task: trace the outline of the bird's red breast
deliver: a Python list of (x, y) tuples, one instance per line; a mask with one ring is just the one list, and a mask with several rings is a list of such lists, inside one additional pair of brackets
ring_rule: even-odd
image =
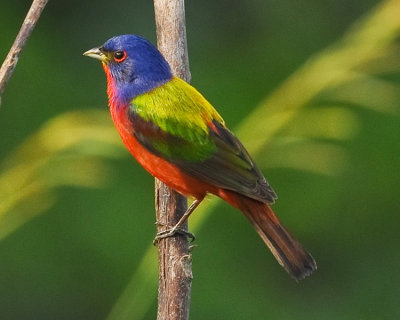
[(122, 105), (115, 97), (114, 83), (107, 65), (103, 64), (104, 69), (107, 77), (107, 92), (109, 99), (109, 106), (112, 119), (126, 147), (135, 158), (150, 174), (185, 196), (192, 196), (199, 199), (204, 198), (207, 192), (218, 193), (217, 188), (192, 177), (186, 174), (176, 166), (169, 162), (148, 151), (135, 137), (135, 125), (128, 117), (129, 105)]

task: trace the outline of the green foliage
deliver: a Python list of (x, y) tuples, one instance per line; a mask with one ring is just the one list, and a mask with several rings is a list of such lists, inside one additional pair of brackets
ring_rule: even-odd
[(111, 126), (108, 113), (92, 110), (66, 113), (51, 120), (19, 146), (2, 164), (0, 174), (0, 241), (17, 228), (35, 216), (48, 210), (56, 200), (56, 189), (61, 186), (92, 187), (102, 187), (109, 179), (108, 169), (105, 163), (104, 158), (114, 158), (121, 155), (120, 150), (122, 146), (117, 135)]

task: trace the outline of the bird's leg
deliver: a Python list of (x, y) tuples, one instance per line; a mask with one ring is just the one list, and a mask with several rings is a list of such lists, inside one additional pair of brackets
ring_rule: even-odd
[(181, 227), (188, 218), (192, 212), (196, 209), (203, 199), (195, 199), (190, 206), (175, 225), (175, 226), (170, 229), (165, 230), (157, 233), (157, 234), (153, 242), (155, 245), (162, 239), (175, 235), (176, 233), (188, 236), (192, 240), (190, 241), (194, 241), (195, 237), (193, 234), (187, 231), (181, 229)]

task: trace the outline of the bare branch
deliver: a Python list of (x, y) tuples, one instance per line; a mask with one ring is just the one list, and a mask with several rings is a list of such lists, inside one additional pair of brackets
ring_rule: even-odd
[[(159, 263), (158, 315), (157, 320), (189, 320), (191, 285), (192, 280), (191, 259), (188, 238), (178, 235), (160, 240), (158, 245)], [(190, 77), (186, 38), (184, 0), (154, 0), (155, 14), (157, 30), (158, 47), (171, 66), (174, 74), (188, 81)], [(159, 232), (175, 225), (187, 209), (187, 201), (184, 197), (172, 190), (156, 179), (156, 214)], [(182, 228), (187, 231), (187, 222)]]
[[(189, 243), (186, 237), (179, 235), (162, 239), (158, 243), (159, 271), (158, 298), (158, 303), (157, 320), (188, 320), (189, 316), (191, 285), (192, 276), (191, 265), (191, 256), (189, 250)], [(186, 210), (187, 202), (185, 198), (156, 179), (156, 210), (157, 222), (159, 223), (158, 232), (162, 231), (169, 227), (174, 226)], [(182, 229), (187, 230), (187, 221)]]
[(188, 82), (190, 82), (191, 77), (189, 67), (189, 62), (187, 44), (185, 20), (184, 1), (182, 0), (175, 0), (171, 1), (167, 0), (154, 0), (155, 13), (156, 17), (157, 37), (157, 44), (159, 49), (169, 63), (174, 74)]
[(49, 0), (34, 0), (30, 8), (18, 34), (8, 54), (1, 67), (0, 72), (0, 106), (1, 104), (1, 97), (4, 91), (5, 86), (12, 74), (15, 68), (19, 58), (20, 54), (32, 32), (42, 12), (48, 1)]

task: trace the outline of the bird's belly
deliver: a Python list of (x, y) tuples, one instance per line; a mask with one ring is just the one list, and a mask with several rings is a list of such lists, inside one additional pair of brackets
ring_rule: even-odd
[(194, 178), (183, 172), (178, 167), (167, 161), (155, 155), (149, 151), (141, 144), (137, 140), (134, 135), (134, 128), (131, 122), (126, 115), (126, 111), (122, 110), (117, 113), (111, 112), (114, 123), (126, 147), (135, 158), (149, 173), (180, 193), (186, 196), (192, 196), (199, 199), (203, 198), (207, 192), (215, 193), (212, 186), (204, 182)]

